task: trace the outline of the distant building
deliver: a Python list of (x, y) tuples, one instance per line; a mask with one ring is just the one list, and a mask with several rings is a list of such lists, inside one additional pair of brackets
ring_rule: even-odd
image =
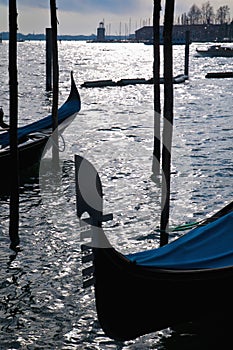
[[(204, 42), (225, 41), (227, 38), (229, 41), (233, 41), (233, 33), (232, 26), (233, 28), (233, 23), (229, 24), (212, 24), (182, 25), (173, 25), (173, 40), (178, 42), (185, 39), (185, 35), (186, 31), (190, 31), (190, 38), (191, 42)], [(153, 26), (145, 26), (135, 31), (135, 36), (137, 41), (153, 41)], [(163, 26), (160, 26), (160, 40), (163, 41)]]
[(99, 27), (97, 29), (97, 41), (101, 41), (100, 42), (107, 40), (105, 38), (105, 31), (104, 22), (100, 22), (99, 25)]
[[(149, 41), (153, 40), (153, 26), (145, 26), (135, 31), (135, 37), (137, 41)], [(160, 26), (160, 30), (161, 32), (161, 28)]]

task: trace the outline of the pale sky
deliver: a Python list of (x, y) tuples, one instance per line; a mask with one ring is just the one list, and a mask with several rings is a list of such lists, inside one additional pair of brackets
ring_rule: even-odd
[[(152, 25), (153, 0), (57, 0), (57, 14), (59, 23), (58, 28), (58, 34), (81, 35), (79, 34), (89, 35), (93, 33), (96, 34), (96, 29), (100, 22), (104, 20), (105, 26), (108, 34), (116, 35), (121, 33), (122, 34), (130, 28), (132, 34), (137, 29), (145, 25)], [(50, 15), (49, 0), (17, 0), (18, 16), (18, 31), (24, 34), (33, 33), (44, 33), (46, 27), (50, 27)], [(200, 7), (207, 0), (175, 0), (175, 16), (188, 11), (193, 4), (195, 4)], [(9, 31), (8, 22), (8, 0), (0, 0), (0, 32), (5, 31)], [(209, 0), (210, 3), (213, 7), (215, 12), (221, 6), (228, 5), (231, 11), (231, 18), (233, 15), (233, 0)], [(163, 9), (165, 1), (162, 0)]]

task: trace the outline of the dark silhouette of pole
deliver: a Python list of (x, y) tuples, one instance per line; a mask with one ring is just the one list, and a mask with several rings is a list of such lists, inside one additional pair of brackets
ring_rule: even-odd
[(46, 28), (46, 91), (52, 91), (52, 52), (53, 51), (52, 44), (52, 29), (50, 28)]
[(52, 64), (53, 70), (53, 102), (52, 106), (53, 126), (53, 146), (52, 150), (53, 166), (56, 170), (59, 166), (59, 162), (58, 137), (58, 108), (59, 86), (59, 71), (58, 58), (57, 35), (57, 24), (56, 1), (54, 0), (50, 0), (51, 21), (52, 33), (52, 46), (53, 66)]
[[(11, 175), (10, 180), (10, 211), (9, 234), (11, 242), (10, 246), (14, 251), (19, 244), (19, 233), (18, 235), (19, 227), (19, 189), (18, 148), (17, 134), (18, 122), (18, 91), (17, 68), (17, 15), (16, 0), (9, 0), (9, 69), (9, 79), (10, 101), (10, 112), (9, 110), (10, 118), (10, 147), (11, 167), (10, 171)], [(5, 171), (2, 168), (1, 171)]]
[(172, 144), (173, 122), (173, 63), (172, 40), (172, 35), (174, 12), (174, 0), (167, 0), (165, 6), (164, 29), (164, 102), (163, 137), (162, 160), (162, 207), (160, 225), (160, 245), (162, 246), (168, 243), (168, 234), (167, 230), (169, 221), (170, 199), (171, 165), (171, 150)]
[(161, 144), (160, 129), (161, 110), (160, 95), (160, 21), (161, 1), (154, 0), (153, 19), (153, 54), (154, 58), (153, 69), (154, 94), (154, 144), (153, 153), (152, 172), (155, 176), (159, 175), (160, 171)]
[(188, 76), (189, 74), (189, 53), (190, 37), (190, 31), (186, 31), (185, 36), (185, 64), (184, 75)]

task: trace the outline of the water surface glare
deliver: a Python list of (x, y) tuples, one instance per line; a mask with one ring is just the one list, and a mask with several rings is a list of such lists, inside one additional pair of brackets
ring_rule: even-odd
[[(22, 187), (20, 193), (20, 230), (21, 250), (16, 257), (9, 248), (8, 226), (9, 200), (7, 196), (0, 198), (1, 213), (0, 236), (0, 350), (21, 349), (62, 349), (66, 350), (85, 349), (160, 349), (200, 349), (216, 342), (214, 333), (203, 333), (188, 324), (183, 328), (169, 329), (143, 336), (133, 341), (118, 343), (106, 337), (99, 326), (96, 316), (93, 290), (84, 290), (82, 286), (79, 224), (75, 212), (74, 154), (80, 154), (93, 163), (99, 172), (104, 187), (104, 212), (114, 214), (114, 220), (105, 224), (106, 233), (113, 246), (125, 254), (157, 246), (159, 241), (158, 231), (160, 215), (160, 186), (151, 177), (154, 124), (153, 101), (153, 85), (130, 85), (123, 87), (114, 87), (87, 89), (79, 87), (85, 81), (103, 79), (119, 80), (123, 78), (151, 78), (153, 69), (153, 47), (141, 44), (94, 44), (70, 41), (59, 43), (60, 90), (59, 95), (60, 105), (67, 98), (70, 87), (70, 71), (72, 70), (82, 99), (82, 110), (64, 133), (65, 149), (61, 154), (63, 178), (61, 182), (56, 182), (48, 175), (43, 185), (31, 182)], [(174, 86), (174, 131), (172, 155), (172, 172), (170, 225), (173, 226), (202, 219), (232, 200), (232, 128), (232, 108), (233, 88), (232, 79), (206, 79), (205, 74), (209, 72), (233, 70), (233, 58), (199, 58), (194, 55), (197, 44), (192, 44), (190, 48), (189, 81)], [(45, 42), (25, 42), (18, 44), (19, 116), (19, 126), (51, 113), (51, 94), (45, 92)], [(0, 53), (0, 104), (8, 116), (9, 104), (8, 65), (8, 42), (2, 42)], [(184, 72), (184, 46), (174, 46), (174, 76)], [(219, 336), (219, 345), (225, 340)], [(48, 154), (43, 163), (46, 168)], [(163, 85), (160, 91), (163, 97)], [(177, 236), (172, 234), (170, 240)]]

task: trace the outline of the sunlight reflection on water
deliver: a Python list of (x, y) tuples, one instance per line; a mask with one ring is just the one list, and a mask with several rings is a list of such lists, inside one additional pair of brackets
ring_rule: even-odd
[[(61, 157), (64, 162), (62, 185), (48, 192), (33, 183), (21, 188), (20, 231), (22, 251), (15, 257), (10, 257), (8, 233), (8, 198), (1, 199), (0, 309), (1, 349), (17, 348), (42, 349), (168, 349), (168, 339), (176, 339), (178, 346), (182, 336), (174, 338), (172, 330), (164, 330), (124, 344), (119, 344), (105, 337), (96, 320), (93, 292), (82, 289), (79, 225), (75, 214), (74, 153), (82, 154), (98, 168), (104, 187), (104, 212), (114, 214), (114, 220), (106, 224), (106, 232), (112, 244), (127, 253), (156, 246), (158, 242), (158, 229), (160, 212), (160, 186), (151, 180), (153, 136), (153, 85), (137, 85), (113, 88), (79, 89), (82, 101), (82, 109), (74, 121), (64, 133), (66, 147)], [(230, 201), (232, 193), (232, 83), (230, 79), (206, 80), (204, 75), (209, 71), (216, 71), (220, 68), (230, 69), (233, 60), (195, 58), (195, 43), (190, 46), (190, 80), (184, 84), (174, 86), (175, 99), (172, 167), (171, 226), (200, 219), (221, 207), (225, 201)], [(78, 86), (87, 80), (107, 79), (118, 80), (124, 78), (152, 78), (152, 47), (141, 44), (89, 44), (82, 42), (62, 42), (59, 46), (60, 74), (60, 104), (67, 98), (70, 86), (70, 70), (74, 70), (74, 76)], [(37, 119), (51, 111), (51, 96), (45, 92), (45, 42), (23, 42), (19, 47), (19, 125)], [(4, 41), (0, 55), (1, 104), (7, 115), (8, 105), (7, 45)], [(174, 51), (174, 76), (183, 72), (184, 46), (175, 46)]]

